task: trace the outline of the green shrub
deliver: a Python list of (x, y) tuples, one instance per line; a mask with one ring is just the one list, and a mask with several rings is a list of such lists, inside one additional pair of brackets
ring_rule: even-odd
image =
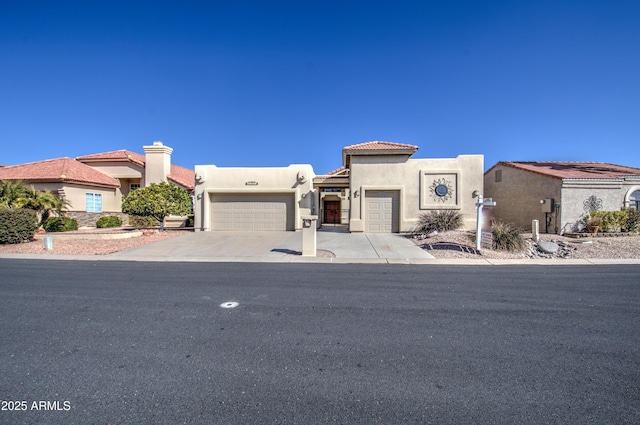
[(424, 213), (419, 216), (419, 220), (414, 231), (415, 234), (428, 234), (436, 231), (440, 232), (456, 230), (462, 227), (463, 223), (463, 218), (461, 214), (458, 210), (447, 209), (443, 210), (434, 210)]
[(590, 213), (591, 218), (601, 218), (602, 222), (601, 231), (606, 232), (619, 232), (626, 227), (626, 222), (628, 218), (628, 213), (626, 209), (621, 211), (594, 211)]
[(37, 220), (37, 215), (34, 210), (24, 209), (0, 209), (0, 244), (13, 244), (27, 241), (32, 239), (38, 227)]
[(499, 250), (503, 250), (519, 252), (523, 251), (526, 247), (526, 243), (519, 229), (512, 224), (504, 223), (497, 221), (494, 222), (492, 227), (493, 243), (493, 248)]
[(638, 232), (640, 229), (640, 210), (630, 209), (626, 209), (627, 219), (623, 228), (623, 231), (628, 232)]
[(109, 228), (118, 227), (122, 226), (122, 221), (119, 217), (115, 216), (103, 216), (96, 221), (96, 227), (99, 228)]
[(154, 218), (149, 216), (145, 216), (129, 215), (129, 225), (135, 228), (142, 228), (159, 227), (159, 221)]
[(74, 219), (67, 217), (50, 217), (44, 222), (43, 227), (47, 232), (60, 232), (73, 231), (78, 230), (78, 222)]

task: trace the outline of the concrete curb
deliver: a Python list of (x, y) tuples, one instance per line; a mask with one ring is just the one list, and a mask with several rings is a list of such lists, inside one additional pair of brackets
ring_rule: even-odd
[(111, 233), (95, 233), (91, 234), (75, 233), (54, 233), (38, 234), (34, 235), (34, 239), (39, 240), (44, 240), (45, 237), (51, 237), (54, 241), (59, 240), (101, 240), (124, 239), (142, 236), (144, 232), (140, 231), (131, 231), (125, 233), (121, 232)]
[(110, 254), (104, 255), (67, 255), (45, 254), (0, 254), (0, 259), (41, 260), (74, 261), (85, 261), (170, 262), (199, 262), (222, 263), (239, 263), (243, 262), (260, 263), (305, 263), (328, 264), (387, 264), (410, 265), (447, 265), (470, 266), (570, 266), (582, 265), (586, 266), (593, 265), (640, 265), (640, 259), (506, 259), (421, 259), (365, 258), (338, 258), (293, 256), (271, 257), (198, 257), (173, 259), (165, 257), (117, 257)]

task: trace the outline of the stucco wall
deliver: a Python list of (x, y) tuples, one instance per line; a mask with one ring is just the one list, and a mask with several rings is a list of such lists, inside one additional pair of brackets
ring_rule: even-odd
[[(525, 230), (530, 230), (532, 220), (537, 219), (540, 223), (540, 230), (545, 232), (545, 214), (542, 210), (541, 199), (552, 199), (561, 206), (553, 213), (549, 215), (550, 219), (549, 232), (565, 233), (580, 230), (580, 222), (586, 212), (584, 202), (593, 195), (602, 210), (615, 211), (624, 207), (625, 198), (639, 186), (640, 181), (636, 178), (601, 180), (592, 179), (574, 180), (563, 180), (507, 166), (497, 165), (488, 171), (484, 177), (484, 197), (491, 197), (497, 202), (493, 210), (495, 219), (514, 224)], [(501, 181), (496, 183), (496, 172), (501, 172)]]
[[(365, 209), (366, 191), (379, 190), (391, 190), (399, 192), (399, 229), (401, 233), (410, 232), (414, 229), (420, 214), (432, 209), (457, 209), (462, 213), (466, 229), (475, 228), (475, 199), (471, 196), (475, 190), (483, 191), (483, 155), (461, 155), (455, 158), (439, 159), (407, 159), (401, 156), (353, 156), (351, 160), (350, 173), (352, 198), (350, 228), (351, 232), (363, 232), (366, 228), (364, 208)], [(430, 185), (435, 181), (443, 181), (448, 184), (453, 195), (445, 200), (432, 196)], [(357, 197), (354, 191), (358, 191)]]
[(145, 186), (144, 185), (142, 179), (132, 179), (120, 178), (120, 183), (121, 185), (119, 189), (120, 193), (122, 197), (126, 197), (130, 192), (130, 188), (131, 184), (139, 184), (141, 188)]
[(214, 165), (195, 165), (196, 182), (195, 191), (195, 229), (205, 231), (210, 229), (209, 206), (210, 193), (291, 193), (295, 200), (295, 230), (303, 229), (301, 215), (317, 214), (319, 210), (317, 197), (313, 190), (312, 183), (314, 175), (311, 165), (305, 164), (293, 164), (286, 167), (258, 168), (221, 168)]
[[(561, 203), (561, 192), (562, 180), (506, 166), (498, 165), (487, 172), (484, 177), (484, 197), (491, 197), (496, 203), (493, 212), (494, 219), (507, 223), (511, 223), (527, 231), (531, 230), (531, 224), (534, 219), (539, 221), (541, 231), (545, 232), (545, 217), (540, 200), (545, 199), (553, 199), (555, 203)], [(554, 211), (551, 217), (550, 233), (554, 232), (556, 219)], [(501, 181), (496, 182), (496, 173), (501, 173)]]
[(588, 210), (585, 204), (588, 200), (593, 199), (601, 211), (617, 211), (624, 207), (625, 196), (635, 188), (638, 187), (633, 180), (626, 181), (621, 179), (608, 181), (598, 180), (565, 180), (562, 189), (562, 198), (563, 202), (562, 217), (562, 230), (565, 232), (577, 231), (581, 229), (581, 219), (584, 217)]
[(68, 208), (69, 211), (86, 211), (86, 193), (102, 194), (102, 206), (103, 212), (121, 212), (121, 202), (122, 196), (119, 188), (115, 189), (69, 184), (57, 183), (40, 183), (32, 185), (37, 189), (42, 190), (49, 190), (56, 194), (63, 192), (66, 200), (71, 204)]
[(114, 161), (115, 162), (89, 162), (87, 165), (96, 170), (115, 178), (140, 179), (144, 179), (144, 168), (141, 167), (132, 163), (126, 163)]

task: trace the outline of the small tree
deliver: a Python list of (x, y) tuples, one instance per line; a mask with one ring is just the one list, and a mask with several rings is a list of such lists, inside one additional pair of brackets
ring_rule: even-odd
[(187, 191), (169, 183), (162, 182), (162, 183), (153, 183), (146, 187), (131, 191), (122, 203), (122, 213), (155, 218), (161, 223), (161, 229), (164, 229), (164, 218), (170, 214), (177, 215), (188, 215), (192, 214), (192, 203), (190, 195)]

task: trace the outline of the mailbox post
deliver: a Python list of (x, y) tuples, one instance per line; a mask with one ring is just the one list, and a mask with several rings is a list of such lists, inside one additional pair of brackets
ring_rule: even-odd
[(306, 216), (302, 216), (303, 225), (302, 228), (302, 256), (309, 256), (316, 257), (316, 224), (318, 217), (317, 215), (308, 215)]
[(476, 203), (477, 211), (477, 216), (476, 239), (476, 248), (478, 251), (481, 249), (482, 233), (483, 212), (483, 207), (492, 207), (496, 205), (496, 202), (492, 200), (492, 198), (483, 198), (480, 193), (478, 196), (478, 202)]

